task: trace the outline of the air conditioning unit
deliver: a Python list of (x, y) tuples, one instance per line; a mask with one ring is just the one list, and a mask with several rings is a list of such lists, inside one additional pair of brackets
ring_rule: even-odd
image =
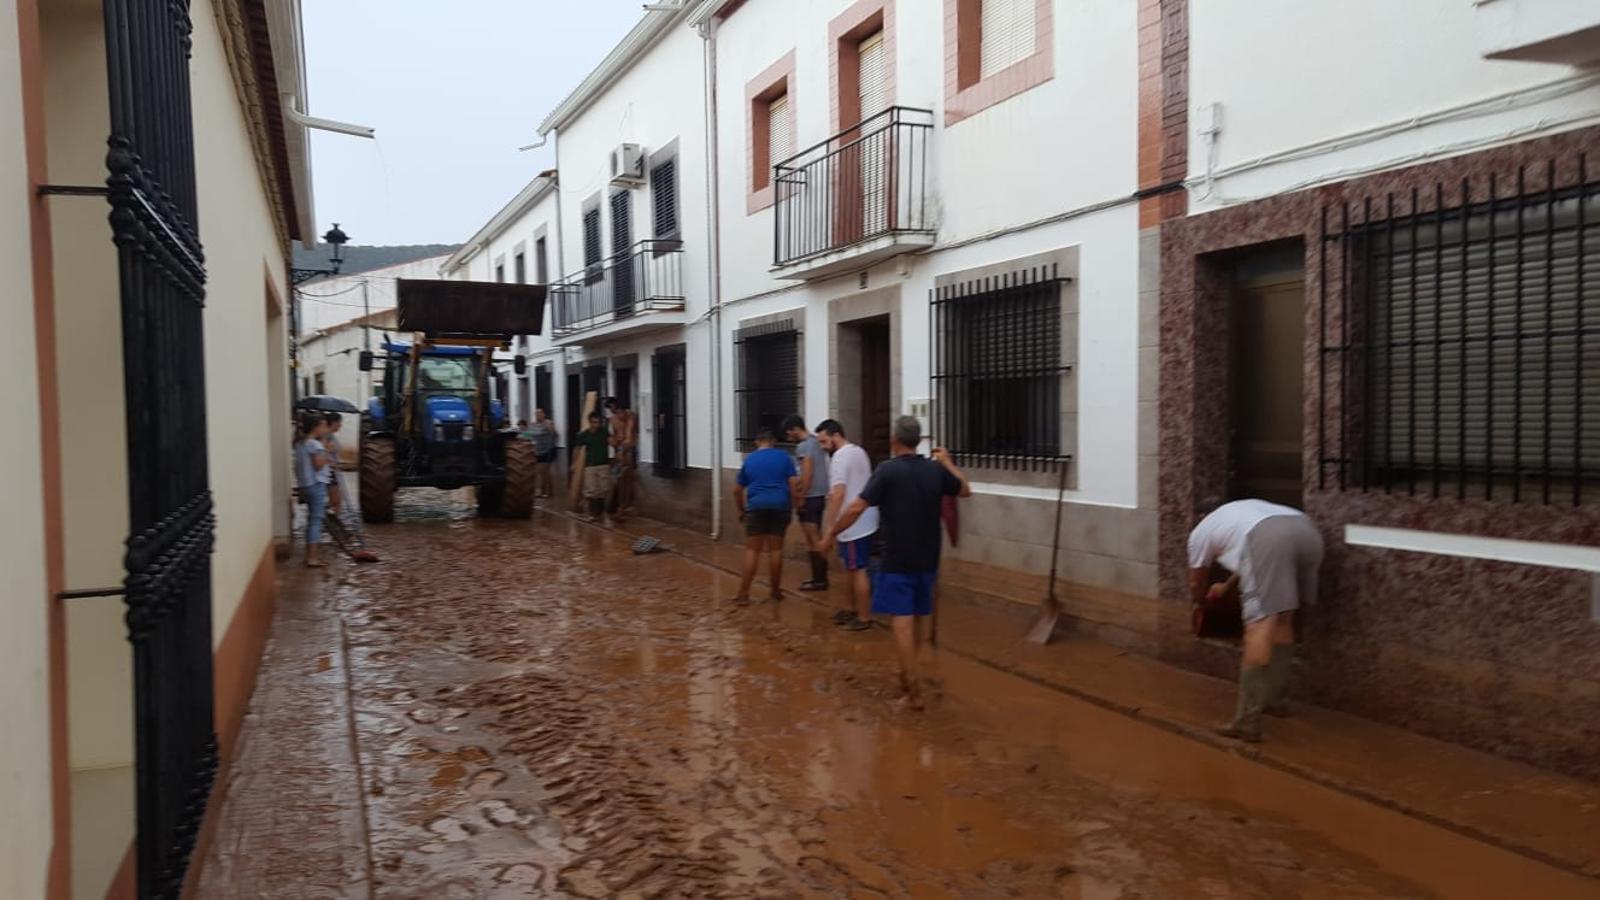
[(645, 157), (643, 147), (636, 143), (623, 143), (610, 153), (610, 183), (615, 186), (636, 187), (645, 184)]

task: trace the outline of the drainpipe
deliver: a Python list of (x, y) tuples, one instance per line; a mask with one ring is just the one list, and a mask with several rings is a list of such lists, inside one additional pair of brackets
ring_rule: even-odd
[(716, 65), (716, 34), (719, 18), (715, 16), (698, 27), (704, 41), (706, 150), (708, 214), (708, 270), (709, 314), (708, 321), (711, 349), (712, 412), (712, 539), (720, 540), (723, 509), (722, 485), (724, 444), (721, 333), (720, 244), (719, 206)]

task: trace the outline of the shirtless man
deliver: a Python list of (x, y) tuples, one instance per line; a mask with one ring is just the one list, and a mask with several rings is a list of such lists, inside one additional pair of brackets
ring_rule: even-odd
[(611, 417), (609, 425), (612, 445), (615, 451), (613, 464), (617, 497), (617, 513), (619, 517), (633, 513), (637, 492), (637, 467), (638, 421), (637, 414), (613, 397), (606, 400), (605, 405)]

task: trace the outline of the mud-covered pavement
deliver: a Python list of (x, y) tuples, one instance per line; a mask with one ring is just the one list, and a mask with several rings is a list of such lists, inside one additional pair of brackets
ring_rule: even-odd
[(383, 564), (289, 574), (262, 677), (204, 862), (200, 897), (877, 897), (1279, 897), (1564, 895), (1578, 885), (1525, 859), (1348, 798), (958, 657), (929, 655), (930, 708), (908, 712), (893, 704), (893, 654), (886, 632), (837, 633), (825, 610), (792, 593), (784, 603), (731, 607), (732, 577), (671, 553), (632, 557), (623, 537), (543, 512), (531, 523), (476, 521), (466, 500), (432, 492), (403, 494), (399, 524), (371, 531)]

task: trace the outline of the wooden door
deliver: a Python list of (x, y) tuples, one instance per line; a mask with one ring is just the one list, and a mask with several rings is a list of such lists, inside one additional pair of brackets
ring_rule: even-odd
[(862, 416), (861, 443), (875, 466), (890, 456), (889, 442), (892, 424), (890, 330), (887, 322), (873, 322), (861, 326), (861, 404)]

